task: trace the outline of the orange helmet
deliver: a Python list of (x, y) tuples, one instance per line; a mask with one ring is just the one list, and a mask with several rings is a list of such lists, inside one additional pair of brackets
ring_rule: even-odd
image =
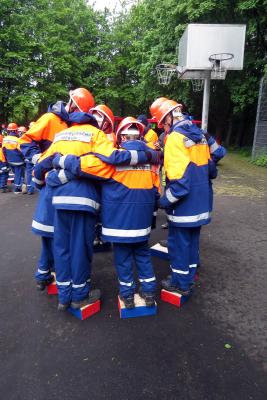
[(35, 123), (35, 121), (31, 121), (29, 124), (29, 130)]
[(162, 129), (163, 125), (162, 123), (164, 119), (167, 115), (168, 114), (178, 107), (181, 108), (182, 106), (181, 104), (176, 102), (176, 101), (167, 99), (163, 102), (162, 103), (157, 109), (155, 109), (153, 117), (157, 120), (158, 127)]
[(19, 128), (18, 126), (18, 131), (21, 133), (25, 133), (27, 130), (25, 126), (20, 126)]
[(169, 99), (165, 97), (160, 97), (158, 98), (154, 101), (150, 107), (150, 112), (152, 117), (154, 117), (154, 115), (156, 111), (163, 103), (164, 102)]
[(133, 117), (127, 117), (123, 119), (118, 126), (116, 134), (116, 139), (118, 144), (119, 143), (121, 138), (120, 139), (123, 130), (124, 132), (124, 134), (128, 134), (129, 135), (133, 134), (130, 129), (132, 125), (136, 126), (139, 132), (139, 135), (142, 136), (145, 128), (144, 125), (135, 118)]
[(114, 119), (115, 121), (114, 115), (112, 111), (109, 107), (104, 104), (100, 104), (102, 105), (97, 105), (89, 110), (90, 113), (93, 113), (93, 111), (96, 111), (104, 115), (105, 118), (110, 122), (112, 129), (113, 132), (114, 128)]
[(16, 131), (18, 128), (17, 124), (12, 122), (13, 123), (9, 123), (7, 127), (7, 130), (10, 131)]
[(94, 107), (95, 103), (94, 98), (90, 92), (87, 89), (83, 88), (78, 88), (74, 90), (71, 90), (69, 93), (70, 98), (75, 104), (81, 112), (88, 112), (90, 108)]

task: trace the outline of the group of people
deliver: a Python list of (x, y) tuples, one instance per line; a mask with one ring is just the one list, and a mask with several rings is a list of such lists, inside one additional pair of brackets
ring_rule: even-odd
[[(54, 276), (51, 272), (55, 269), (58, 292), (58, 309), (77, 308), (94, 302), (100, 298), (100, 290), (91, 288), (91, 269), (96, 226), (101, 220), (102, 230), (102, 240), (113, 243), (114, 260), (119, 282), (119, 295), (126, 308), (133, 308), (136, 285), (134, 280), (133, 265), (136, 265), (140, 284), (139, 293), (149, 308), (155, 304), (156, 280), (151, 260), (148, 240), (158, 207), (166, 210), (169, 227), (168, 239), (171, 273), (162, 283), (164, 289), (188, 296), (191, 292), (199, 259), (199, 239), (201, 226), (210, 223), (212, 207), (212, 181), (217, 175), (216, 163), (226, 152), (213, 138), (193, 124), (189, 116), (184, 114), (182, 105), (172, 100), (162, 97), (155, 100), (150, 108), (150, 113), (164, 133), (159, 137), (150, 127), (145, 116), (123, 118), (114, 133), (114, 115), (107, 105), (95, 105), (93, 95), (85, 87), (71, 91), (68, 103), (59, 102), (49, 107), (48, 111), (19, 139), (21, 153), (34, 164), (33, 179), (40, 192), (32, 225), (33, 232), (41, 236), (41, 254), (35, 276), (38, 288), (42, 290), (53, 281)], [(159, 170), (163, 164), (166, 175), (166, 190), (162, 193), (160, 186)]]
[[(27, 128), (24, 126), (18, 126), (15, 122), (11, 122), (6, 127), (3, 123), (0, 135), (0, 190), (2, 194), (8, 192), (8, 180), (10, 171), (12, 171), (14, 176), (13, 181), (13, 192), (16, 194), (22, 193), (32, 195), (34, 192), (34, 185), (32, 178), (33, 164), (26, 158), (25, 158), (20, 150), (19, 139), (23, 134), (27, 132)], [(31, 128), (34, 122), (30, 122), (29, 128)], [(23, 184), (25, 184), (26, 190), (23, 191)]]

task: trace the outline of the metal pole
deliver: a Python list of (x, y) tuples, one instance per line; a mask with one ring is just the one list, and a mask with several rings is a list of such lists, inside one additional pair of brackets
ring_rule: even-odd
[(209, 105), (210, 93), (210, 83), (211, 79), (210, 76), (206, 78), (205, 77), (204, 86), (203, 100), (202, 113), (202, 123), (201, 128), (205, 131), (207, 130), (208, 124)]
[(254, 137), (252, 151), (252, 158), (253, 160), (257, 157), (256, 156), (257, 139), (258, 129), (259, 119), (261, 103), (262, 99), (263, 92), (264, 78), (262, 78), (260, 82), (259, 94), (258, 99), (257, 111), (256, 118), (254, 134)]

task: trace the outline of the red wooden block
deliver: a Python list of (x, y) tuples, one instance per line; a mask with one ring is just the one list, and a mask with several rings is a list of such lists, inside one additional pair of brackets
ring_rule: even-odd
[(54, 280), (51, 284), (47, 286), (47, 294), (50, 295), (56, 295), (58, 294), (58, 290), (56, 284), (56, 275), (53, 271), (52, 274), (54, 276)]
[(96, 302), (86, 306), (82, 307), (79, 309), (74, 309), (70, 307), (66, 310), (69, 312), (80, 319), (80, 320), (84, 320), (90, 317), (100, 311), (100, 308), (101, 304), (100, 300), (97, 300)]
[(57, 295), (58, 293), (58, 291), (55, 280), (54, 282), (53, 282), (49, 285), (47, 287), (47, 294), (50, 295)]
[(180, 294), (173, 292), (168, 291), (164, 289), (162, 289), (161, 292), (161, 300), (165, 302), (167, 302), (176, 306), (176, 307), (180, 307), (187, 301), (190, 296), (184, 296)]

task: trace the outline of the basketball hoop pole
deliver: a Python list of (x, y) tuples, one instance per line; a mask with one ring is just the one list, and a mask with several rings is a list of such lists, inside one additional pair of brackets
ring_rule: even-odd
[(210, 84), (211, 78), (210, 76), (207, 78), (205, 78), (204, 83), (203, 103), (202, 110), (202, 123), (201, 128), (205, 131), (207, 130), (208, 124), (209, 107), (210, 93)]

